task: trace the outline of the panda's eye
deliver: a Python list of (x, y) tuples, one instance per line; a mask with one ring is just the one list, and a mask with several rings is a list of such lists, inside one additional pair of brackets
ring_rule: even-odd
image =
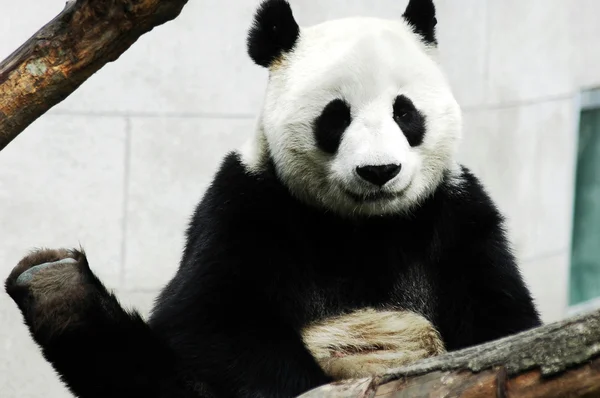
[(316, 119), (314, 127), (314, 133), (318, 147), (324, 151), (332, 154), (336, 152), (344, 132), (351, 123), (351, 113), (350, 106), (344, 100), (338, 99), (329, 102), (323, 110), (320, 116)]
[(419, 145), (422, 143), (425, 132), (425, 118), (423, 114), (417, 110), (412, 101), (404, 95), (399, 95), (395, 100), (393, 106), (393, 116), (394, 120), (398, 125), (406, 137), (410, 145), (414, 147)]
[(396, 98), (393, 107), (394, 120), (398, 123), (405, 123), (410, 121), (413, 115), (416, 110), (412, 102), (413, 101), (402, 95)]
[(396, 123), (404, 123), (408, 121), (409, 121), (411, 115), (410, 111), (408, 111), (402, 110), (394, 115), (394, 120), (395, 118)]

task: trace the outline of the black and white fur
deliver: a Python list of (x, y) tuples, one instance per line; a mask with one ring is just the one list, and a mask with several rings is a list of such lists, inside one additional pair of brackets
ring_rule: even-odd
[(72, 392), (81, 397), (292, 397), (338, 378), (375, 374), (413, 360), (482, 343), (538, 326), (540, 319), (518, 269), (503, 229), (503, 218), (475, 176), (454, 160), (461, 131), (461, 111), (436, 60), (435, 8), (431, 0), (411, 0), (404, 15), (395, 20), (356, 18), (332, 21), (300, 29), (286, 0), (267, 0), (260, 6), (248, 38), (248, 50), (253, 61), (271, 70), (265, 100), (255, 136), (244, 150), (227, 155), (195, 213), (187, 232), (187, 242), (179, 270), (160, 295), (148, 322), (124, 309), (93, 274), (83, 251), (39, 250), (21, 260), (6, 282), (6, 289), (19, 306), (34, 338)]

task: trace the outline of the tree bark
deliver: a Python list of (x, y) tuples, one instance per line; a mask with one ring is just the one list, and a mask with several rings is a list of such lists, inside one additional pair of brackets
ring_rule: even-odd
[(412, 365), (393, 370), (384, 376), (335, 383), (307, 392), (302, 398), (332, 397), (341, 398), (369, 398), (378, 397), (393, 398), (458, 397), (465, 398), (514, 397), (533, 398), (600, 397), (600, 311), (598, 311), (534, 329), (496, 341), (420, 361)]
[(109, 62), (114, 61), (134, 43), (141, 36), (155, 27), (173, 19), (179, 15), (187, 0), (72, 0), (67, 3), (65, 8), (60, 14), (41, 29), (5, 60), (0, 63), (0, 151), (10, 143), (14, 138), (34, 121), (54, 106), (66, 98), (93, 74)]

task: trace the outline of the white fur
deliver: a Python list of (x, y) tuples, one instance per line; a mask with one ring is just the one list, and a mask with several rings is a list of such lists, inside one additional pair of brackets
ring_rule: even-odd
[[(452, 167), (458, 140), (461, 134), (461, 111), (437, 62), (435, 48), (424, 44), (402, 19), (351, 18), (331, 21), (301, 30), (300, 38), (293, 51), (280, 60), (271, 68), (264, 106), (257, 128), (257, 135), (242, 155), (249, 170), (260, 170), (268, 152), (273, 157), (279, 175), (297, 197), (345, 215), (357, 213), (378, 214), (407, 211), (439, 185), (445, 171)], [(337, 98), (344, 98), (351, 106), (352, 120), (335, 155), (326, 154), (317, 149), (312, 124), (328, 103)], [(421, 146), (411, 147), (393, 118), (393, 101), (400, 94), (407, 96), (426, 117), (426, 133)], [(378, 190), (355, 174), (356, 166), (390, 164), (402, 164), (401, 172), (381, 189), (397, 196), (367, 203), (357, 203), (345, 193), (366, 194)]]
[(439, 334), (430, 322), (423, 317), (411, 311), (377, 311), (373, 309), (364, 309), (340, 316), (326, 319), (321, 322), (310, 325), (302, 331), (304, 342), (323, 370), (330, 376), (337, 380), (381, 375), (391, 369), (406, 365), (421, 359), (438, 355), (445, 352), (444, 346)]

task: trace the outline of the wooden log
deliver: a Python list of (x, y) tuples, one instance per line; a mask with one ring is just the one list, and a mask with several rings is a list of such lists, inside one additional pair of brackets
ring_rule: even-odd
[(504, 398), (520, 397), (529, 398), (600, 397), (600, 311), (591, 313), (547, 325), (492, 342), (420, 361), (409, 366), (391, 370), (386, 374), (378, 377), (340, 382), (318, 388), (303, 394), (303, 398), (328, 398), (332, 397), (355, 398), (422, 398), (436, 397), (487, 398), (491, 397)]
[(14, 138), (34, 121), (54, 106), (66, 98), (93, 74), (106, 64), (115, 60), (145, 33), (179, 15), (187, 0), (78, 0), (67, 2), (65, 9), (56, 17), (42, 28), (6, 59), (0, 63), (0, 151), (10, 143)]

